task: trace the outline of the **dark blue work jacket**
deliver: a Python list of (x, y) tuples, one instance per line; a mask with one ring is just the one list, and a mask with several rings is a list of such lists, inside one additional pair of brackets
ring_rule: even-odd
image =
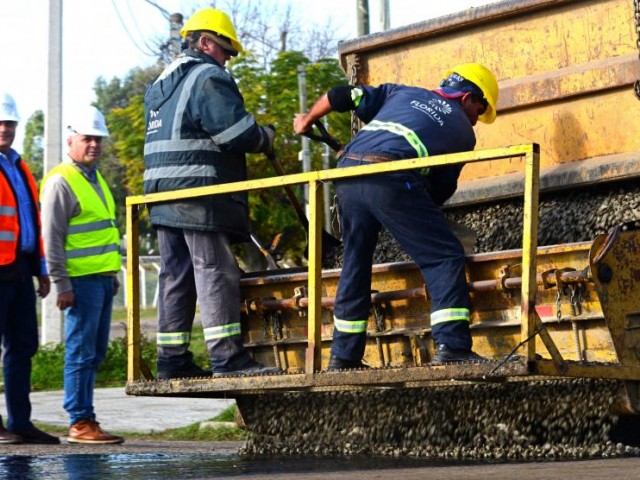
[[(243, 98), (232, 76), (210, 56), (187, 50), (164, 70), (155, 82), (148, 88), (144, 98), (146, 129), (144, 152), (145, 169), (144, 178), (144, 193), (154, 193), (247, 180), (246, 153), (258, 151), (263, 135), (253, 116), (245, 111)], [(152, 224), (172, 227), (228, 233), (232, 241), (244, 241), (248, 240), (249, 224), (247, 194), (231, 194), (173, 201), (150, 205), (150, 216)]]
[[(377, 87), (362, 86), (356, 87), (354, 94), (355, 114), (366, 124), (357, 134), (345, 149), (345, 153), (380, 155), (395, 159), (406, 159), (454, 153), (473, 150), (476, 142), (475, 134), (470, 121), (464, 112), (459, 102), (444, 97), (432, 91), (417, 87), (393, 84), (383, 84)], [(430, 169), (428, 174), (423, 177), (430, 194), (438, 204), (442, 204), (455, 192), (462, 165), (453, 165)]]

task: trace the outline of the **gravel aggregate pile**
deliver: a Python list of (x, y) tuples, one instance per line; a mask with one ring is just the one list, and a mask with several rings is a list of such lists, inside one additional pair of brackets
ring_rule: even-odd
[[(578, 379), (497, 384), (477, 384), (446, 387), (322, 393), (296, 393), (257, 397), (252, 409), (245, 409), (245, 420), (253, 435), (241, 452), (248, 454), (284, 454), (412, 456), (457, 459), (482, 459), (502, 461), (595, 458), (640, 455), (640, 449), (633, 445), (619, 442), (610, 436), (612, 429), (620, 427), (619, 418), (610, 414), (609, 408), (621, 383), (615, 381)], [(640, 188), (633, 181), (544, 195), (540, 197), (538, 242), (540, 246), (592, 240), (620, 223), (640, 219)], [(523, 201), (519, 199), (476, 206), (444, 210), (447, 217), (476, 231), (478, 236), (474, 249), (476, 253), (521, 248)], [(411, 259), (387, 232), (382, 231), (374, 257), (374, 263), (406, 261)], [(337, 268), (342, 266), (342, 251), (336, 248), (324, 261), (325, 268)]]
[(244, 409), (245, 421), (253, 435), (241, 450), (242, 454), (276, 455), (354, 455), (409, 456), (433, 458), (503, 460), (535, 460), (615, 457), (640, 455), (640, 448), (617, 442), (609, 436), (619, 418), (610, 414), (609, 409), (619, 385), (617, 381), (589, 380), (580, 379), (544, 381), (521, 383), (460, 385), (445, 387), (350, 392), (298, 393), (259, 396), (255, 401), (253, 411)]
[[(539, 227), (538, 244), (542, 246), (593, 240), (599, 234), (606, 233), (618, 224), (629, 221), (640, 220), (640, 186), (633, 182), (622, 182), (563, 192), (541, 195), (539, 205)], [(522, 248), (523, 200), (518, 199), (467, 207), (445, 209), (445, 215), (450, 219), (474, 230), (478, 236), (474, 249), (474, 253), (479, 253)], [(374, 258), (374, 264), (411, 260), (401, 246), (384, 230), (380, 235)], [(336, 249), (325, 259), (324, 266), (328, 268), (339, 268), (342, 264), (342, 249)]]

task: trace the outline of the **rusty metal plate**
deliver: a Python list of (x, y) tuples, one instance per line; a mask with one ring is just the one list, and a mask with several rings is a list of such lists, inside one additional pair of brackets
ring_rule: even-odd
[(498, 362), (459, 364), (423, 367), (391, 368), (329, 372), (321, 372), (310, 375), (300, 374), (187, 379), (127, 382), (126, 393), (130, 395), (163, 396), (190, 396), (218, 398), (226, 398), (238, 395), (294, 391), (332, 391), (384, 388), (409, 388), (423, 386), (431, 382), (449, 381), (452, 385), (457, 381), (495, 382), (504, 380), (508, 377), (529, 376), (529, 370), (523, 362), (512, 360), (502, 365)]

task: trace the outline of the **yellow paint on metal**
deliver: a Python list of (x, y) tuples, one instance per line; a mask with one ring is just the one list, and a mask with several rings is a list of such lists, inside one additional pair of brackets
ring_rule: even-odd
[[(497, 157), (524, 156), (526, 165), (523, 249), (468, 256), (467, 276), (471, 289), (472, 318), (471, 325), (475, 351), (490, 358), (499, 358), (511, 352), (523, 339), (527, 359), (547, 375), (582, 376), (586, 367), (589, 376), (596, 376), (600, 363), (592, 369), (579, 362), (610, 362), (618, 358), (625, 369), (605, 369), (603, 374), (631, 381), (640, 368), (640, 275), (640, 229), (627, 228), (612, 236), (578, 244), (536, 248), (537, 231), (539, 148), (535, 144), (318, 172), (172, 192), (170, 198), (186, 198), (193, 194), (201, 195), (296, 184), (308, 181), (310, 194), (309, 268), (268, 272), (241, 280), (241, 290), (244, 301), (243, 324), (246, 345), (255, 359), (268, 365), (279, 365), (289, 373), (304, 373), (300, 386), (313, 389), (321, 384), (316, 374), (328, 362), (333, 331), (332, 308), (340, 274), (339, 270), (321, 271), (321, 234), (322, 214), (320, 181), (401, 169), (419, 168), (426, 165), (484, 161)], [(433, 354), (429, 315), (430, 305), (419, 269), (411, 262), (373, 266), (372, 281), (374, 312), (368, 320), (364, 360), (372, 366), (404, 367), (425, 365)], [(165, 194), (131, 197), (127, 201), (128, 266), (127, 289), (130, 300), (128, 316), (130, 337), (128, 373), (129, 383), (138, 380), (142, 366), (140, 355), (138, 293), (137, 209), (139, 204), (164, 200)], [(277, 311), (281, 334), (277, 339), (269, 332), (271, 311)], [(568, 289), (580, 288), (580, 299), (577, 304), (564, 293), (557, 294), (565, 281)], [(544, 338), (532, 334), (543, 325)], [(521, 288), (509, 287), (518, 281)]]
[[(615, 167), (620, 159), (617, 155), (640, 154), (640, 104), (633, 94), (633, 84), (640, 76), (634, 19), (633, 2), (625, 0), (539, 2), (541, 1), (504, 2), (463, 12), (443, 19), (430, 20), (402, 29), (342, 43), (338, 48), (344, 67), (349, 58), (358, 56), (361, 80), (370, 85), (392, 82), (435, 88), (449, 68), (463, 62), (479, 62), (490, 68), (498, 78), (501, 92), (496, 123), (489, 125), (477, 124), (478, 149), (492, 148), (500, 145), (536, 142), (542, 145), (543, 169), (597, 157), (603, 165), (610, 163), (614, 167), (604, 171), (602, 178), (591, 178), (592, 182), (621, 175)], [(462, 172), (458, 189), (462, 192), (480, 178), (497, 178), (501, 175), (521, 171), (521, 160), (500, 161), (469, 165)]]
[[(483, 150), (377, 164), (283, 176), (139, 196), (127, 197), (128, 267), (128, 280), (127, 291), (133, 292), (129, 298), (136, 299), (129, 307), (130, 331), (138, 340), (132, 344), (129, 357), (128, 371), (131, 379), (138, 378), (140, 370), (139, 319), (138, 290), (139, 286), (137, 244), (137, 209), (139, 205), (218, 194), (247, 191), (308, 183), (311, 194), (309, 226), (309, 255), (308, 276), (298, 285), (309, 289), (311, 295), (304, 320), (292, 323), (294, 329), (305, 331), (306, 353), (302, 355), (303, 364), (295, 363), (300, 354), (289, 355), (287, 341), (283, 346), (283, 357), (293, 369), (302, 367), (309, 375), (317, 370), (326, 356), (326, 350), (321, 338), (329, 339), (333, 328), (332, 318), (321, 310), (321, 295), (329, 291), (321, 283), (321, 244), (320, 239), (322, 216), (320, 183), (337, 179), (422, 168), (432, 166), (484, 161), (495, 158), (506, 158), (525, 155), (536, 155), (539, 148), (535, 143), (487, 150)], [(256, 358), (270, 364), (274, 357), (273, 342), (268, 341), (255, 352)], [(251, 343), (259, 336), (258, 331), (249, 329), (248, 336)], [(249, 298), (274, 297), (274, 291), (264, 295), (252, 294)], [(406, 359), (410, 356), (404, 347), (398, 350)], [(295, 293), (289, 292), (285, 298), (292, 298)], [(536, 221), (537, 217), (530, 217)]]
[(127, 373), (127, 377), (128, 381), (133, 381), (139, 379), (141, 370), (140, 331), (139, 276), (139, 253), (138, 240), (139, 236), (138, 219), (138, 205), (127, 205), (126, 210), (126, 242), (127, 248), (126, 265), (127, 269), (126, 274), (126, 286), (125, 286), (127, 302), (127, 350), (128, 354)]
[[(539, 175), (540, 163), (538, 149), (526, 155), (525, 166), (525, 183), (524, 206), (523, 233), (522, 274), (521, 301), (521, 340), (525, 341), (531, 337), (537, 326), (538, 317), (535, 310), (536, 292), (536, 272), (538, 225)], [(525, 344), (526, 357), (528, 361), (533, 360), (536, 354), (535, 342), (529, 342)]]
[(308, 266), (309, 270), (308, 285), (309, 294), (308, 317), (308, 343), (305, 367), (305, 373), (312, 374), (321, 368), (321, 304), (322, 290), (321, 283), (322, 255), (321, 229), (322, 223), (322, 190), (319, 183), (315, 181), (311, 181), (308, 188), (309, 194), (309, 231)]
[[(541, 145), (542, 168), (549, 168), (591, 157), (601, 157), (636, 152), (640, 158), (640, 124), (637, 120), (640, 116), (640, 103), (634, 96), (630, 89), (617, 89), (557, 103), (539, 105), (535, 108), (511, 111), (499, 116), (493, 125), (477, 125), (478, 148), (489, 148), (496, 144), (529, 142), (534, 141)], [(462, 173), (460, 181), (470, 181), (477, 178), (492, 177), (521, 170), (521, 160), (516, 159), (508, 161), (502, 160), (480, 165), (466, 166)], [(599, 161), (604, 164), (607, 159), (603, 158)]]
[(209, 195), (249, 191), (307, 183), (313, 181), (322, 182), (333, 181), (339, 179), (392, 172), (463, 163), (472, 163), (495, 159), (511, 158), (525, 155), (540, 147), (530, 143), (505, 147), (442, 155), (337, 169), (314, 171), (303, 173), (238, 182), (137, 196), (130, 196), (126, 198), (126, 205), (136, 205), (151, 204), (166, 201), (201, 197)]
[(624, 230), (620, 228), (610, 233), (608, 237), (600, 236), (594, 242), (591, 253), (591, 266), (598, 294), (601, 299), (603, 310), (613, 341), (618, 359), (624, 365), (640, 365), (640, 293), (640, 237), (637, 230)]

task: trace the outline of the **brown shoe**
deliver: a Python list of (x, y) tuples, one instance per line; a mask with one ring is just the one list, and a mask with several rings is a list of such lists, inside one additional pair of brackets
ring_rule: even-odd
[(4, 427), (0, 423), (0, 444), (18, 444), (23, 442), (22, 437), (9, 431)]
[(124, 442), (124, 438), (110, 434), (101, 429), (97, 421), (88, 419), (84, 419), (77, 422), (70, 427), (69, 434), (67, 441), (70, 443), (95, 444), (118, 444)]

